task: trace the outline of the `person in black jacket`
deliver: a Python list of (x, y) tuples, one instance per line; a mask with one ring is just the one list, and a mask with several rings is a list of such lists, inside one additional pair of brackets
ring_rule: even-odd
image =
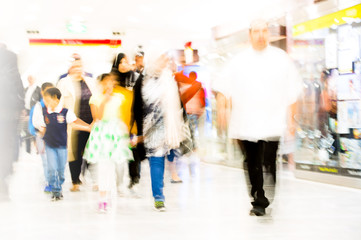
[[(112, 72), (117, 76), (117, 80), (120, 85), (121, 86), (133, 91), (134, 97), (133, 96), (132, 118), (136, 122), (137, 130), (137, 136), (142, 136), (143, 106), (142, 98), (141, 93), (141, 88), (143, 80), (143, 74), (135, 71), (136, 70), (135, 66), (129, 64), (127, 57), (124, 53), (119, 53), (113, 61)], [(143, 142), (138, 142), (137, 146), (132, 149), (134, 161), (129, 162), (129, 170), (130, 182), (128, 188), (132, 189), (134, 185), (138, 184), (140, 179), (140, 162), (145, 159), (145, 151)]]

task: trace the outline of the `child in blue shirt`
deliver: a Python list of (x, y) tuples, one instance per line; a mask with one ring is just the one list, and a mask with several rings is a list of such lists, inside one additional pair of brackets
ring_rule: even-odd
[(45, 142), (45, 149), (47, 158), (49, 181), (52, 191), (52, 201), (60, 200), (63, 198), (62, 191), (62, 185), (65, 181), (64, 172), (67, 159), (67, 124), (71, 124), (73, 129), (90, 132), (91, 128), (90, 125), (77, 118), (73, 111), (62, 107), (62, 104), (60, 103), (61, 93), (58, 88), (53, 87), (46, 90), (43, 97), (45, 105), (39, 113), (39, 108), (35, 109), (33, 119), (34, 127), (38, 128)]
[(39, 108), (36, 112), (40, 113), (42, 112), (42, 108), (46, 106), (43, 100), (43, 96), (45, 91), (49, 88), (54, 87), (53, 83), (47, 82), (46, 82), (42, 84), (41, 89), (41, 94), (42, 98), (35, 105), (31, 110), (29, 116), (29, 131), (35, 138), (37, 152), (41, 157), (43, 164), (44, 175), (46, 183), (45, 187), (44, 192), (51, 192), (51, 188), (49, 184), (49, 180), (47, 162), (45, 150), (45, 143), (43, 139), (41, 133), (40, 135), (39, 130), (34, 127), (33, 121), (34, 109)]

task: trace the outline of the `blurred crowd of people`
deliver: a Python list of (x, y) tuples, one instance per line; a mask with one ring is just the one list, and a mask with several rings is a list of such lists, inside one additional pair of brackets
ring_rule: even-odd
[[(84, 71), (82, 57), (74, 52), (71, 65), (67, 73), (61, 75), (56, 82), (44, 82), (41, 86), (37, 86), (35, 76), (28, 76), (28, 85), (24, 90), (16, 64), (16, 56), (4, 48), (1, 49), (14, 58), (14, 67), (3, 70), (13, 71), (15, 76), (4, 76), (3, 82), (18, 82), (18, 89), (12, 89), (11, 97), (17, 96), (18, 105), (12, 108), (13, 114), (2, 126), (8, 126), (12, 119), (17, 119), (13, 131), (6, 136), (14, 137), (14, 146), (6, 149), (17, 149), (19, 138), (28, 153), (35, 150), (41, 157), (43, 165), (45, 182), (44, 191), (51, 194), (51, 201), (63, 200), (63, 184), (65, 180), (65, 169), (68, 162), (72, 185), (70, 192), (81, 192), (85, 174), (89, 172), (93, 191), (99, 191), (99, 211), (106, 212), (109, 205), (112, 187), (115, 183), (118, 194), (123, 196), (127, 190), (135, 197), (139, 196), (136, 188), (141, 176), (141, 160), (149, 159), (155, 210), (165, 211), (163, 188), (165, 161), (169, 162), (172, 183), (182, 183), (176, 168), (175, 160), (185, 155), (190, 158), (193, 154), (194, 142), (193, 135), (195, 124), (190, 124), (190, 118), (194, 123), (202, 114), (205, 106), (203, 89), (194, 71), (189, 78), (181, 72), (175, 72), (173, 60), (167, 53), (160, 56), (145, 69), (144, 52), (139, 50), (135, 55), (133, 65), (124, 53), (119, 53), (115, 56), (110, 72), (99, 75), (96, 81), (91, 73)], [(14, 152), (14, 157), (8, 164), (8, 170), (1, 174), (2, 181), (11, 173), (11, 165), (17, 158)]]
[[(126, 189), (137, 195), (136, 187), (141, 177), (141, 161), (148, 158), (150, 167), (151, 185), (154, 201), (154, 208), (158, 211), (165, 211), (164, 176), (166, 161), (169, 162), (172, 183), (181, 183), (175, 164), (176, 159), (185, 158), (197, 161), (197, 146), (195, 138), (198, 121), (205, 109), (205, 92), (202, 85), (197, 79), (197, 72), (191, 72), (187, 77), (183, 71), (177, 72), (174, 60), (170, 54), (166, 53), (161, 55), (154, 61), (145, 66), (143, 51), (136, 52), (133, 65), (125, 53), (118, 53), (115, 57), (110, 71), (100, 75), (96, 81), (91, 74), (84, 71), (80, 54), (72, 54), (73, 61), (67, 73), (61, 75), (56, 83), (46, 82), (40, 87), (36, 85), (33, 76), (28, 76), (29, 85), (24, 92), (16, 64), (16, 56), (2, 46), (1, 71), (1, 84), (8, 84), (1, 95), (1, 102), (5, 103), (6, 115), (1, 115), (1, 127), (10, 126), (0, 132), (6, 132), (5, 137), (1, 138), (1, 153), (5, 152), (11, 161), (1, 169), (2, 180), (11, 173), (11, 163), (17, 159), (17, 129), (20, 112), (28, 124), (21, 125), (26, 133), (22, 137), (30, 154), (32, 144), (43, 161), (45, 185), (44, 191), (50, 193), (53, 201), (62, 200), (66, 165), (68, 161), (72, 184), (70, 191), (77, 192), (82, 190), (82, 175), (89, 171), (92, 181), (92, 189), (99, 192), (98, 208), (105, 213), (109, 206), (112, 187), (115, 183), (119, 195), (123, 195)], [(287, 116), (289, 108), (294, 104), (301, 89), (299, 77), (291, 61), (285, 52), (269, 45), (269, 32), (267, 22), (260, 20), (252, 23), (250, 30), (251, 46), (243, 51), (231, 61), (217, 90), (218, 124), (222, 129), (229, 123), (229, 137), (237, 139), (245, 157), (245, 168), (249, 173), (248, 179), (253, 206), (251, 213), (258, 216), (263, 216), (271, 200), (267, 198), (263, 186), (265, 173), (271, 174), (272, 180), (276, 183), (276, 156), (280, 138), (283, 134), (288, 123), (289, 131), (294, 133), (294, 125), (292, 121), (292, 112)], [(226, 108), (231, 109), (230, 119), (227, 120)], [(6, 183), (1, 188), (6, 189)], [(264, 70), (259, 71), (260, 65)]]

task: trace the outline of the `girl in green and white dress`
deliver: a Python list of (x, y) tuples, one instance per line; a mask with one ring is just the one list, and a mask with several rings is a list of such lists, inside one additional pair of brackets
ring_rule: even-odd
[(120, 114), (122, 102), (125, 101), (124, 96), (113, 92), (113, 89), (116, 83), (115, 77), (110, 74), (103, 74), (100, 78), (101, 92), (92, 96), (89, 102), (94, 121), (94, 123), (84, 153), (84, 159), (86, 159), (88, 163), (96, 164), (98, 171), (98, 180), (100, 197), (99, 206), (99, 211), (106, 211), (110, 195), (110, 191), (115, 182), (115, 176), (116, 166), (120, 164), (127, 164), (132, 158), (132, 153), (129, 147), (130, 146), (129, 133), (128, 127), (122, 122)]

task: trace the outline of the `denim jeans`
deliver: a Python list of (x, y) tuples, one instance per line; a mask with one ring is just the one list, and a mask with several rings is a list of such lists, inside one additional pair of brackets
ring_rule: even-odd
[(38, 152), (40, 155), (42, 160), (43, 166), (44, 175), (47, 185), (49, 185), (50, 179), (49, 181), (48, 168), (47, 164), (48, 166), (46, 155), (45, 147), (45, 143), (43, 139), (39, 136), (36, 136), (36, 145)]
[[(165, 156), (160, 157), (156, 157), (152, 156), (153, 157), (149, 157), (150, 167), (151, 177), (152, 191), (155, 201), (164, 201), (165, 199), (164, 194), (163, 196), (164, 180), (164, 176), (165, 160)], [(171, 150), (169, 155), (167, 156), (168, 160), (168, 161), (173, 162), (175, 155), (175, 154), (174, 150)]]
[(65, 179), (64, 173), (67, 160), (67, 149), (66, 147), (62, 147), (54, 148), (46, 144), (45, 148), (46, 150), (47, 159), (48, 165), (48, 171), (49, 183), (52, 188), (52, 191), (54, 195), (59, 196), (61, 195), (62, 189), (62, 184), (64, 183)]

